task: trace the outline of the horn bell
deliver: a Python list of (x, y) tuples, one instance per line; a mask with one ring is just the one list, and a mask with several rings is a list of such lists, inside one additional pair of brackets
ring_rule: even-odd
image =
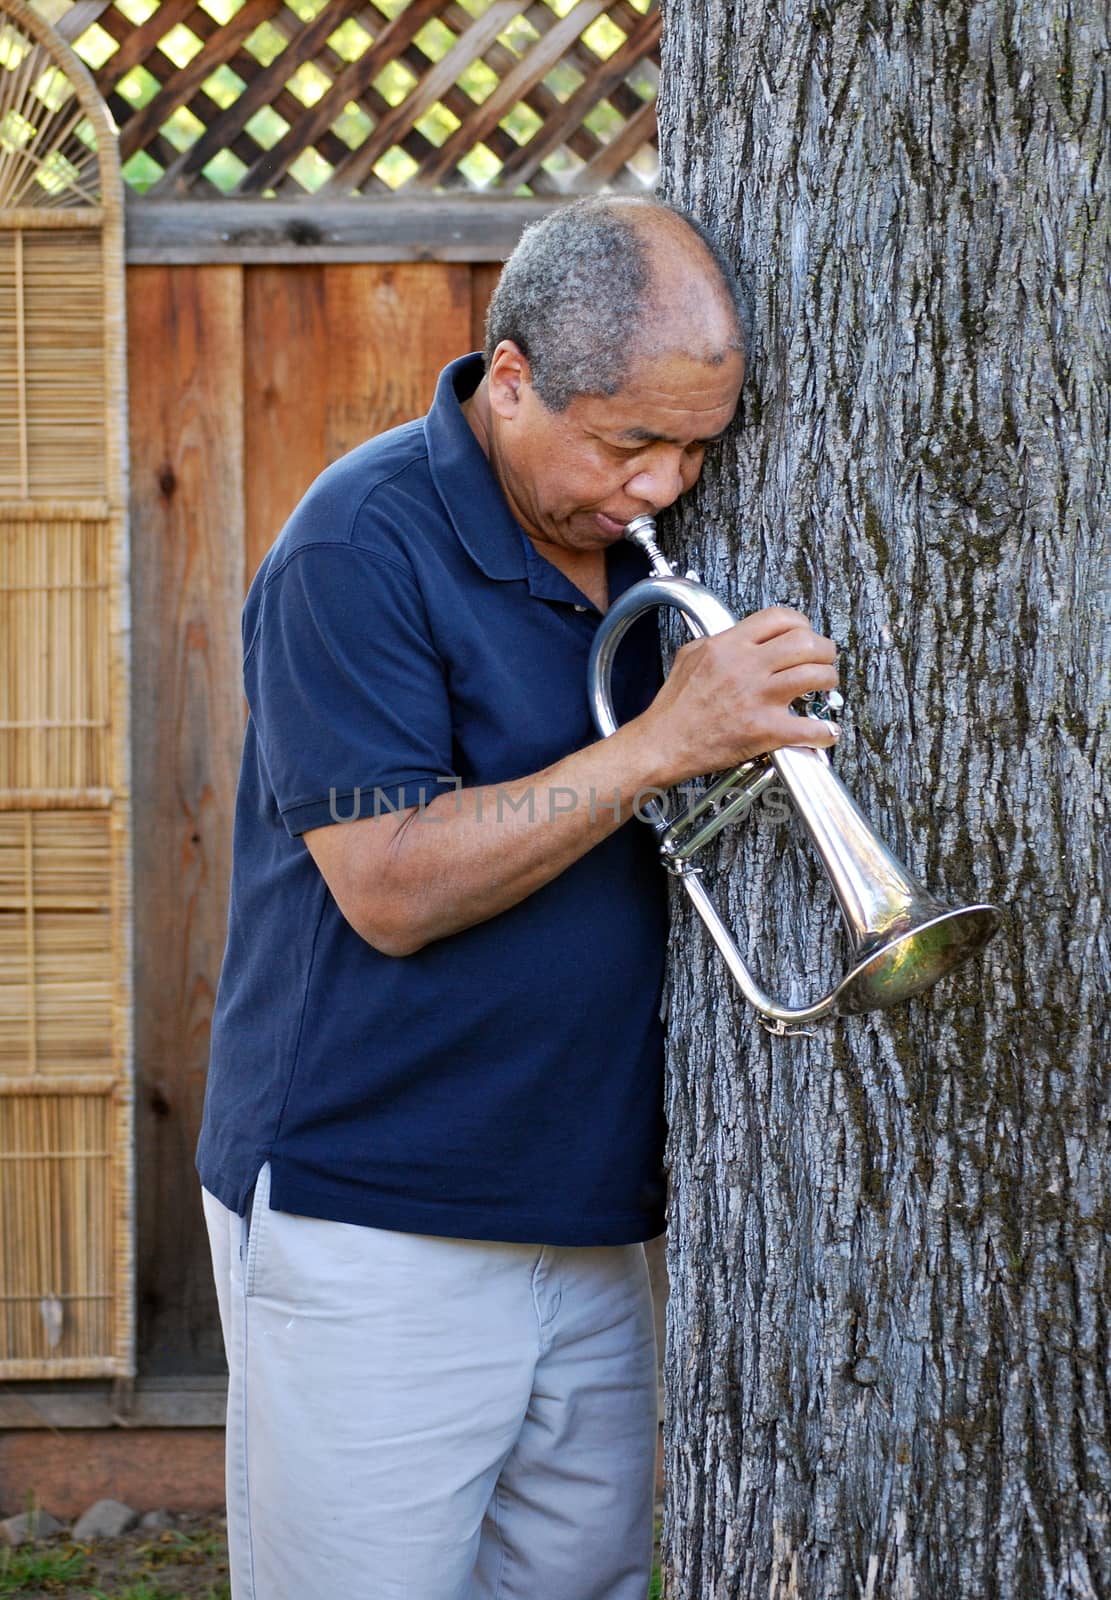
[(775, 751), (770, 758), (819, 855), (839, 905), (851, 946), (852, 966), (833, 992), (833, 1009), (841, 1015), (886, 1008), (923, 992), (986, 944), (999, 924), (998, 910), (987, 903), (950, 907), (919, 884), (874, 830), (832, 768), (826, 751), (796, 747)]

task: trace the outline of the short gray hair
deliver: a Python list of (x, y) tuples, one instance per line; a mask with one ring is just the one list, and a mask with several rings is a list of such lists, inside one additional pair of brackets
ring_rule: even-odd
[[(622, 389), (642, 324), (652, 280), (651, 251), (643, 230), (635, 225), (636, 208), (625, 201), (593, 197), (569, 204), (527, 228), (504, 267), (490, 303), (486, 321), (485, 358), (488, 371), (495, 349), (504, 340), (512, 340), (529, 360), (533, 388), (548, 410), (562, 412), (577, 394), (612, 395)], [(725, 299), (731, 304), (736, 322), (736, 348), (744, 350), (741, 291), (732, 268), (718, 245), (696, 218), (660, 201), (658, 206), (683, 220), (701, 240), (720, 273)]]

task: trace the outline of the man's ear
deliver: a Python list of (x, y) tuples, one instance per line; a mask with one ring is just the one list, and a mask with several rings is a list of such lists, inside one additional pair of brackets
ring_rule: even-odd
[(511, 420), (519, 409), (524, 389), (531, 385), (531, 371), (528, 359), (514, 341), (503, 340), (495, 348), (487, 374), (489, 400), (492, 411), (505, 420)]

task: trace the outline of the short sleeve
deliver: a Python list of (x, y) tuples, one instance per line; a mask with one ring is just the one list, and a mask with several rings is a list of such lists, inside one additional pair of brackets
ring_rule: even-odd
[(351, 544), (320, 544), (300, 547), (266, 581), (256, 629), (245, 659), (245, 685), (252, 718), (279, 812), (291, 835), (332, 823), (417, 806), (453, 788), (451, 718), (443, 664), (433, 645), (420, 589), (412, 572), (399, 563)]

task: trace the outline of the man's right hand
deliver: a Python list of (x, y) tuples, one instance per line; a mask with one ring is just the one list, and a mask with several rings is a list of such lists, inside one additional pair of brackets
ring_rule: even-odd
[(776, 606), (752, 614), (721, 634), (692, 640), (677, 651), (671, 671), (651, 706), (640, 719), (642, 734), (651, 738), (662, 788), (713, 772), (725, 771), (759, 755), (790, 745), (827, 748), (837, 740), (837, 725), (792, 713), (789, 707), (800, 695), (837, 688), (836, 645), (813, 629), (805, 617), (793, 609)]

